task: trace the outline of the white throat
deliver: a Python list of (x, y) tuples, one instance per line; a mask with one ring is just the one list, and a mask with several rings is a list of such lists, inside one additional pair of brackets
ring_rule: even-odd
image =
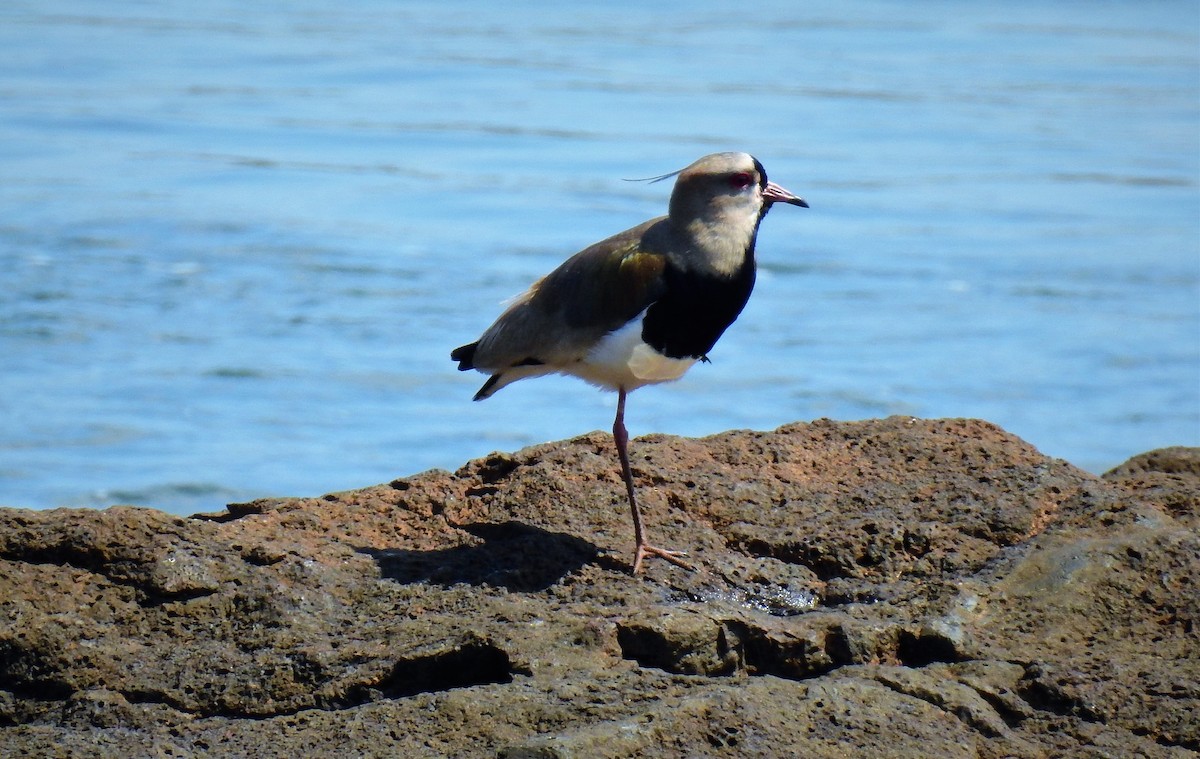
[(747, 251), (755, 242), (759, 219), (758, 213), (729, 213), (715, 219), (700, 218), (695, 220), (685, 229), (685, 234), (689, 239), (691, 255), (685, 260), (675, 262), (683, 268), (725, 276), (733, 276), (744, 264)]

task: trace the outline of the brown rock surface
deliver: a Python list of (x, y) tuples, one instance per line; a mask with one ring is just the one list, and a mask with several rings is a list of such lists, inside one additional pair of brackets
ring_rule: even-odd
[(735, 431), (700, 440), (655, 436), (635, 440), (630, 452), (651, 535), (661, 545), (689, 550), (696, 574), (653, 560), (642, 578), (627, 574), (632, 532), (608, 435), (598, 433), (470, 462), (454, 474), (436, 471), (353, 492), (232, 505), (226, 513), (185, 518), (137, 508), (0, 512), (0, 754), (8, 756), (162, 756), (845, 757), (1184, 757), (1200, 750), (1200, 456), (1195, 449), (1163, 448), (1097, 477), (1053, 459), (985, 421), (896, 418), (868, 422), (793, 424), (772, 432)]

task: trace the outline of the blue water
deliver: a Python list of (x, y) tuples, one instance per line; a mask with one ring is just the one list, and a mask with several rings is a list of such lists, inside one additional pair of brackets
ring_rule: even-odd
[(1200, 4), (1103, 2), (607, 3), (233, 3), (7, 0), (0, 8), (0, 504), (35, 507), (137, 503), (187, 514), (262, 495), (319, 495), (611, 426), (614, 398), (566, 377), (520, 383), (477, 405), (468, 400), (483, 377), (455, 372), (447, 351), (478, 336), (509, 297), (584, 245), (663, 212), (670, 185), (622, 182), (672, 171), (711, 151), (738, 149), (757, 154), (774, 180), (809, 199), (812, 209), (776, 208), (760, 233), (761, 280), (747, 309), (704, 364), (677, 383), (635, 392), (627, 416), (631, 432), (696, 435), (824, 417), (848, 420), (893, 414), (984, 417), (1082, 468), (1099, 472), (1151, 447), (1200, 443)]

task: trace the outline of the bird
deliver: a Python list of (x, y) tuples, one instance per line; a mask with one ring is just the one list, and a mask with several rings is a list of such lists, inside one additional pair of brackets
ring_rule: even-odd
[(455, 348), (450, 355), (460, 371), (476, 370), (490, 375), (472, 399), (480, 402), (516, 380), (563, 373), (618, 394), (612, 433), (633, 521), (635, 544), (632, 574), (640, 574), (646, 557), (657, 557), (691, 571), (685, 552), (661, 548), (648, 542), (637, 500), (628, 454), (628, 432), (624, 423), (627, 394), (640, 387), (679, 379), (697, 362), (709, 362), (709, 352), (746, 305), (756, 279), (755, 246), (760, 223), (776, 202), (809, 208), (807, 201), (771, 181), (759, 160), (746, 152), (722, 152), (704, 156), (683, 169), (654, 179), (676, 178), (666, 213), (584, 248), (516, 297), (477, 341)]

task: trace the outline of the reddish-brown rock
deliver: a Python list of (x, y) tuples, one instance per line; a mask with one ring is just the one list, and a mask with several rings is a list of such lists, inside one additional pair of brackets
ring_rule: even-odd
[(700, 440), (653, 436), (634, 441), (630, 454), (650, 533), (657, 544), (689, 551), (697, 573), (652, 560), (644, 577), (627, 574), (633, 536), (609, 436), (600, 433), (473, 461), (454, 474), (434, 471), (353, 492), (232, 505), (226, 513), (185, 518), (137, 508), (0, 513), (0, 754), (37, 756), (349, 756), (664, 757), (1189, 756), (1200, 749), (1200, 537), (1200, 454), (1194, 449), (1162, 448), (1097, 477), (1055, 460), (985, 421), (894, 418), (869, 422), (793, 424), (772, 432), (735, 431)]

